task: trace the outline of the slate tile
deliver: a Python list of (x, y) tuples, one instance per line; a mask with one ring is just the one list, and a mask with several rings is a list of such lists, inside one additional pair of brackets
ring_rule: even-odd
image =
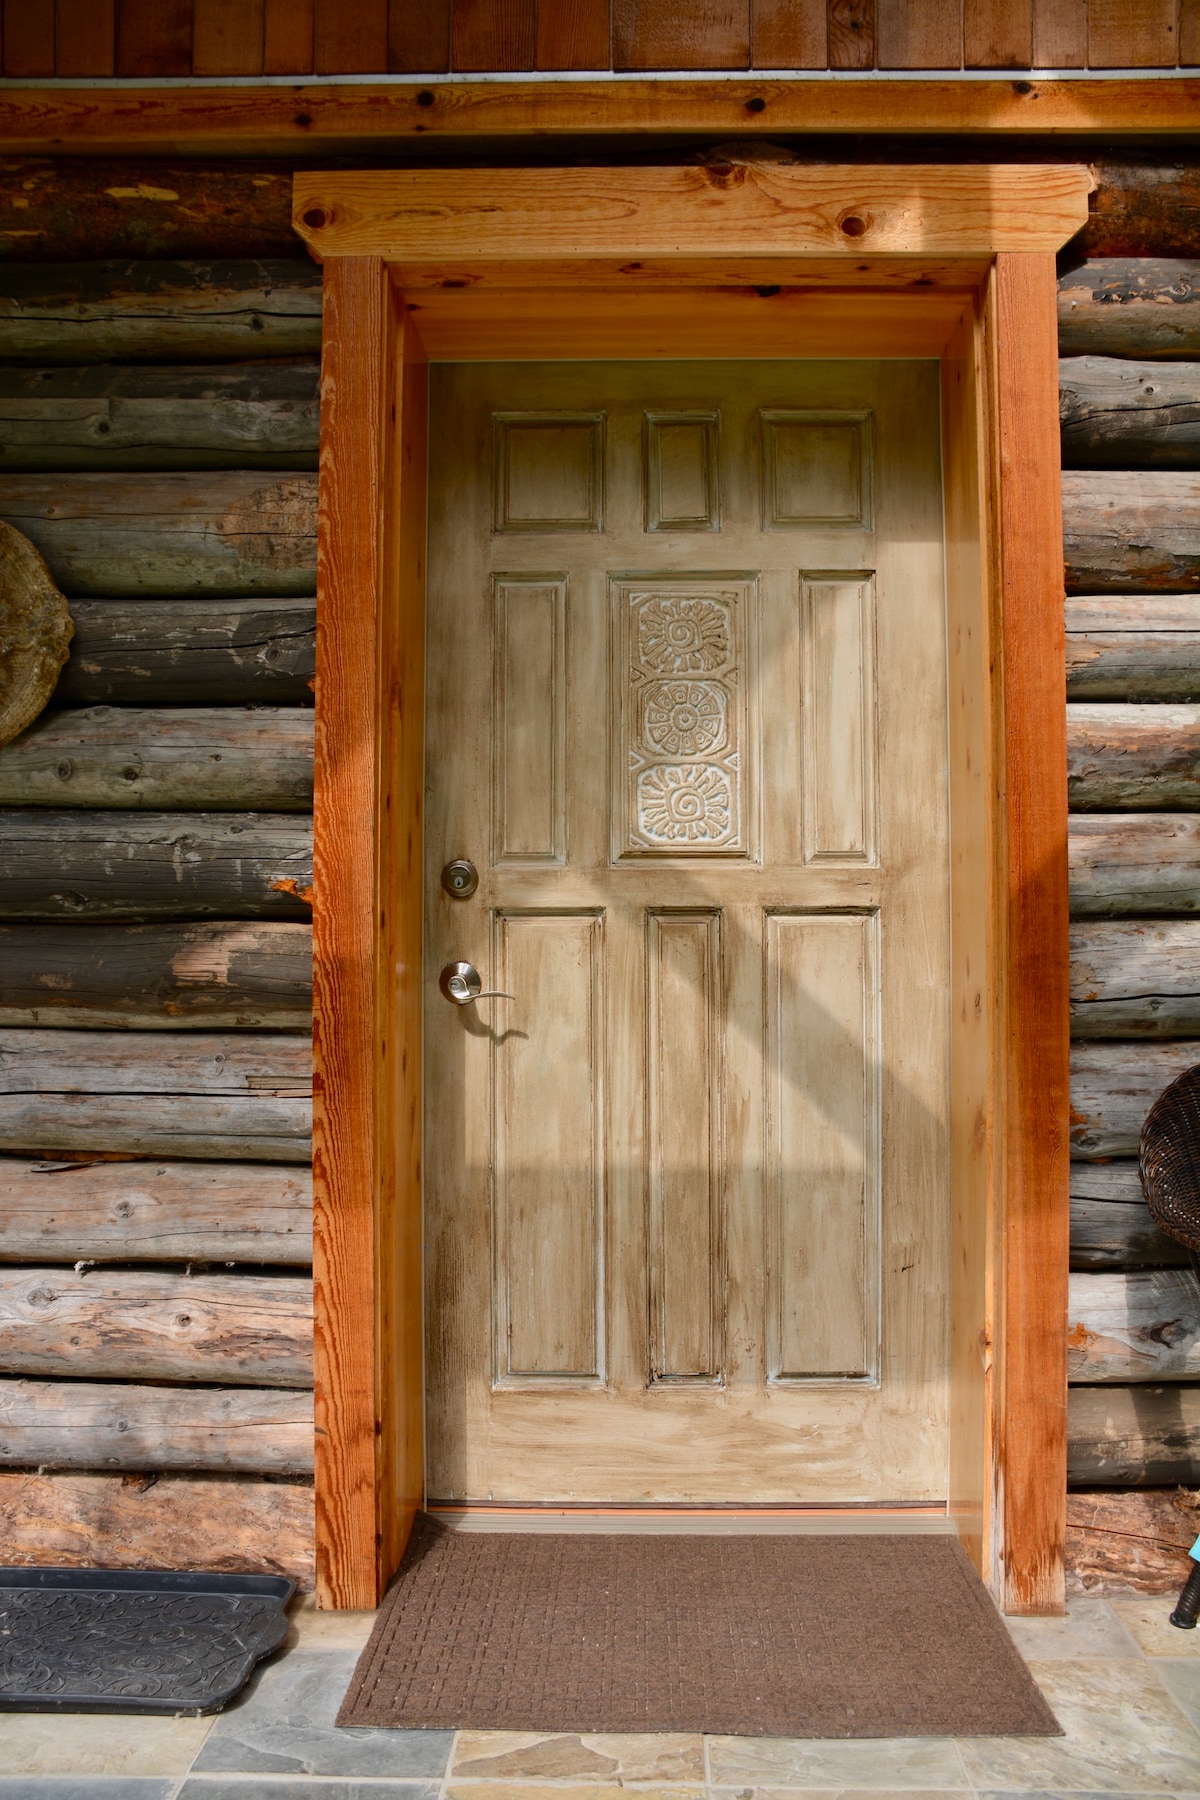
[(338, 1729), (333, 1722), (357, 1660), (352, 1651), (295, 1651), (262, 1668), (240, 1698), (217, 1720), (193, 1766), (193, 1773), (264, 1774), (441, 1779), (446, 1767), (454, 1734), (449, 1731), (398, 1731), (360, 1728)]
[(296, 1777), (263, 1779), (192, 1775), (179, 1790), (176, 1800), (435, 1800), (439, 1790), (435, 1783), (410, 1783), (386, 1780), (332, 1779)]
[(971, 1788), (953, 1739), (876, 1739), (848, 1740), (743, 1738), (723, 1736), (708, 1739), (711, 1784), (715, 1786), (766, 1788), (783, 1787), (887, 1790), (902, 1787), (908, 1789), (960, 1790)]
[(175, 1778), (144, 1778), (119, 1776), (67, 1775), (13, 1777), (0, 1775), (0, 1800), (172, 1800), (176, 1785)]
[(1031, 1618), (1005, 1617), (1004, 1622), (1017, 1648), (1027, 1661), (1083, 1660), (1139, 1657), (1143, 1653), (1111, 1603), (1102, 1599), (1078, 1598), (1069, 1601), (1066, 1616), (1062, 1618)]
[(0, 1715), (0, 1770), (5, 1778), (38, 1776), (121, 1777), (127, 1782), (136, 1777), (183, 1777), (211, 1728), (212, 1719), (139, 1715), (6, 1712)]
[(1066, 1735), (1061, 1738), (975, 1738), (959, 1741), (964, 1763), (976, 1790), (1024, 1795), (1041, 1791), (1143, 1796), (1165, 1792), (1173, 1796), (1200, 1789), (1200, 1737), (1158, 1680), (1154, 1667), (1144, 1660), (1099, 1660), (1076, 1663), (1047, 1661), (1030, 1667)]

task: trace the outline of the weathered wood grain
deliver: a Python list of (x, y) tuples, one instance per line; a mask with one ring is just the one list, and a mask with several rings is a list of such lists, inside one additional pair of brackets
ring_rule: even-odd
[(222, 468), (304, 470), (316, 467), (318, 423), (318, 364), (309, 360), (299, 363), (179, 368), (108, 366), (0, 369), (0, 469), (6, 471), (183, 469)]
[(1123, 914), (1188, 914), (1200, 911), (1200, 816), (1193, 814), (1152, 814), (1078, 815), (1071, 820), (1068, 844), (1071, 908), (1075, 917), (1106, 917)]
[(1084, 701), (1186, 701), (1200, 697), (1200, 594), (1068, 597), (1066, 604), (1067, 699)]
[(152, 1157), (305, 1163), (311, 1152), (311, 1046), (308, 1037), (260, 1033), (143, 1033), (30, 1029), (0, 1031), (0, 1149), (24, 1152), (98, 1150)]
[[(1200, 810), (1200, 706), (1179, 704), (1141, 704), (1095, 703), (1067, 705), (1068, 798), (1073, 811)], [(0, 752), (0, 767), (11, 752)]]
[(37, 1026), (307, 1030), (311, 1011), (311, 927), (302, 924), (206, 922), (157, 925), (79, 926), (45, 922), (31, 925), (0, 925), (0, 1026)]
[[(121, 245), (121, 223), (137, 210), (160, 242), (164, 206), (178, 207), (139, 190), (158, 185), (164, 194), (186, 181), (193, 220), (221, 208), (221, 191), (252, 215), (249, 221), (226, 218), (219, 240), (229, 246), (264, 204), (274, 206), (284, 226), (290, 212), (291, 171), (278, 169), (179, 167), (148, 183), (145, 164), (122, 170), (95, 164), (88, 171), (43, 162), (28, 169), (24, 211), (51, 253), (84, 260), (34, 263), (6, 262), (0, 270), (0, 357), (26, 363), (181, 362), (312, 355), (320, 348), (321, 272), (310, 261), (298, 257), (213, 261), (87, 261), (97, 244)], [(76, 251), (68, 219), (77, 205), (88, 208), (76, 227), (85, 233)], [(130, 255), (153, 256), (154, 249), (130, 246)], [(286, 248), (295, 252), (289, 228)]]
[(1065, 570), (1068, 589), (1134, 592), (1145, 589), (1192, 592), (1200, 588), (1200, 474), (1178, 471), (1067, 471), (1062, 476)]
[(0, 1534), (10, 1566), (94, 1567), (99, 1555), (107, 1568), (198, 1569), (274, 1573), (292, 1577), (305, 1592), (313, 1585), (313, 1489), (310, 1481), (172, 1476), (143, 1481), (132, 1475), (48, 1474), (8, 1471), (0, 1474)]
[(1078, 1198), (1073, 1190), (1070, 1209), (1071, 1219), (1070, 1259), (1072, 1271), (1155, 1269), (1190, 1267), (1190, 1253), (1156, 1228), (1142, 1197), (1130, 1202)]
[(1059, 278), (1058, 289), (1059, 347), (1063, 355), (1182, 358), (1200, 355), (1200, 261), (1131, 255), (1118, 257), (1098, 256)]
[(57, 705), (233, 705), (250, 702), (296, 705), (311, 704), (315, 661), (315, 600), (258, 598), (221, 600), (75, 599), (70, 608), (76, 635), (53, 698)]
[(1142, 1487), (1163, 1484), (1200, 1485), (1200, 1387), (1183, 1384), (1162, 1385), (1132, 1384), (1127, 1386), (1105, 1385), (1071, 1387), (1068, 1397), (1068, 1481), (1074, 1486)]
[(1071, 1154), (1080, 1161), (1137, 1156), (1143, 1121), (1154, 1100), (1174, 1078), (1200, 1061), (1200, 1042), (1192, 1039), (1170, 1042), (1107, 1043), (1075, 1042), (1071, 1057)]
[(1155, 1227), (1144, 1199), (1137, 1161), (1129, 1159), (1106, 1162), (1071, 1162), (1070, 1169), (1071, 1221), (1071, 1267), (1081, 1270), (1191, 1267), (1190, 1253)]
[(1070, 1197), (1101, 1205), (1128, 1206), (1145, 1206), (1137, 1160), (1130, 1159), (1101, 1162), (1071, 1162), (1070, 1167)]
[(1151, 920), (1074, 924), (1071, 930), (1071, 1003), (1072, 1035), (1077, 1038), (1200, 1037), (1200, 922)]
[(1187, 1555), (1200, 1526), (1190, 1495), (1173, 1488), (1127, 1492), (1106, 1490), (1069, 1493), (1067, 1507), (1067, 1587), (1069, 1595), (1178, 1594), (1192, 1566)]
[(312, 1260), (311, 1175), (308, 1169), (287, 1166), (151, 1162), (61, 1162), (0, 1158), (0, 1261), (55, 1263), (130, 1261), (249, 1263), (304, 1267)]
[(280, 1475), (309, 1475), (313, 1466), (312, 1396), (310, 1391), (255, 1388), (194, 1388), (77, 1381), (0, 1380), (0, 1466), (53, 1469), (156, 1471), (163, 1470), (262, 1472)]
[(311, 1083), (311, 1045), (307, 1034), (216, 1032), (167, 1033), (154, 1036), (139, 1033), (9, 1029), (0, 1031), (0, 1095), (39, 1091), (128, 1094), (143, 1093), (224, 1095), (258, 1093), (286, 1096), (307, 1092)]
[(21, 736), (0, 750), (0, 807), (35, 806), (158, 810), (311, 812), (314, 711), (310, 708), (172, 708), (94, 707), (43, 713)]
[(1069, 1380), (1088, 1384), (1196, 1380), (1200, 1375), (1200, 1282), (1190, 1267), (1123, 1272), (1078, 1272), (1071, 1275), (1068, 1326)]
[(1060, 360), (1060, 410), (1064, 467), (1078, 468), (1195, 468), (1200, 465), (1200, 363), (1127, 361), (1115, 358), (1086, 356)]
[(44, 811), (20, 807), (0, 812), (0, 918), (125, 919), (190, 916), (195, 917), (309, 919), (312, 884), (312, 833), (309, 819), (272, 814), (142, 814), (135, 812)]
[(90, 1379), (161, 1380), (303, 1388), (312, 1382), (312, 1281), (300, 1276), (182, 1273), (171, 1270), (84, 1270), (38, 1267), (0, 1270), (0, 1373), (68, 1378), (85, 1369)]
[(213, 473), (0, 475), (0, 515), (21, 530), (42, 553), (58, 585), (69, 595), (308, 595), (315, 585), (316, 476), (303, 474), (218, 471)]

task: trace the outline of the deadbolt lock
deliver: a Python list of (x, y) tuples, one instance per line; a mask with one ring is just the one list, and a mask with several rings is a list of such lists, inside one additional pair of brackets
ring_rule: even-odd
[(441, 872), (441, 884), (446, 893), (455, 899), (466, 900), (474, 894), (478, 887), (478, 873), (473, 863), (463, 857), (447, 863)]

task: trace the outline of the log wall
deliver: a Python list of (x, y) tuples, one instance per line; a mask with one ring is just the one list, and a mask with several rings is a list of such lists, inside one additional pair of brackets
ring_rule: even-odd
[(1072, 1166), (1069, 1349), (1069, 1562), (1075, 1591), (1178, 1588), (1195, 1519), (1172, 1504), (1169, 1487), (1200, 1485), (1200, 1291), (1188, 1253), (1156, 1230), (1143, 1201), (1135, 1158), (1149, 1104), (1176, 1074), (1200, 1061), (1200, 445), (1200, 262), (1115, 259), (1087, 263), (1060, 280), (1060, 380), (1065, 534), (1068, 752), (1071, 841)]
[(280, 1567), (312, 1583), (311, 839), (319, 270), (296, 260), (179, 265), (106, 263), (5, 270), (0, 304), (0, 513), (36, 542), (70, 603), (76, 636), (50, 708), (0, 755), (0, 1413), (0, 1520), (14, 1560), (101, 1560)]
[[(0, 757), (0, 1387), (0, 1512), (17, 1559), (77, 1559), (90, 1534), (120, 1562), (142, 1533), (149, 1559), (177, 1560), (181, 1532), (192, 1556), (310, 1571), (311, 1379), (306, 1336), (311, 1235), (308, 1086), (311, 721), (319, 276), (305, 261), (8, 266), (0, 284), (0, 511), (36, 539), (69, 598), (77, 635), (50, 710)], [(1186, 1256), (1150, 1222), (1133, 1162), (1142, 1118), (1161, 1087), (1200, 1051), (1200, 264), (1175, 257), (1091, 260), (1060, 278), (1074, 1030), (1070, 1460), (1078, 1560), (1112, 1579), (1103, 1490), (1200, 1480), (1200, 1299)], [(1141, 1576), (1166, 1580), (1175, 1546)]]

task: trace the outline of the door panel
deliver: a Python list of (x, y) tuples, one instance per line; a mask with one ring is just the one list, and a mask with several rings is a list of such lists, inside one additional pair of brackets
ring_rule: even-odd
[[(429, 1484), (435, 1498), (606, 1501), (873, 1501), (945, 1497), (948, 1212), (948, 958), (945, 646), (935, 365), (843, 363), (459, 365), (432, 371), (428, 682), (426, 1195)], [(441, 967), (469, 959), (498, 997), (455, 1008), (437, 990)], [(460, 901), (441, 889), (442, 865), (464, 855), (479, 866), (478, 892)]]

